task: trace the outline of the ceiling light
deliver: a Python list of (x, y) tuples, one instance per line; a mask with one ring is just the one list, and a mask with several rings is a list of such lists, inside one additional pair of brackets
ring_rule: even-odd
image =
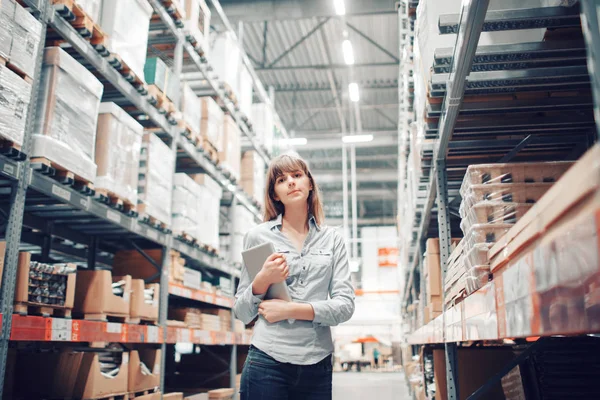
[(351, 42), (347, 39), (343, 41), (342, 45), (344, 60), (347, 65), (353, 65), (355, 61), (354, 57), (353, 48)]
[(344, 0), (333, 0), (335, 9), (337, 15), (345, 15), (346, 12)]
[(363, 135), (353, 135), (343, 136), (341, 140), (345, 143), (364, 143), (373, 141), (374, 137), (372, 134), (367, 134)]
[(349, 86), (349, 96), (351, 101), (354, 102), (358, 102), (360, 98), (359, 93), (359, 89), (357, 83), (350, 83)]
[(295, 138), (281, 139), (281, 144), (291, 146), (299, 146), (306, 145), (308, 141), (307, 142), (307, 138), (298, 137), (300, 138)]

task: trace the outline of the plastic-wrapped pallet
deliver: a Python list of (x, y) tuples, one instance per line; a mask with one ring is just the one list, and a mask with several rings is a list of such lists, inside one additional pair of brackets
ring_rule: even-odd
[(223, 133), (224, 113), (219, 105), (210, 97), (201, 97), (202, 110), (201, 113), (201, 126), (200, 130), (202, 137), (206, 140), (219, 152), (223, 150)]
[(17, 4), (15, 9), (12, 32), (13, 38), (10, 53), (10, 63), (12, 64), (29, 77), (33, 78), (35, 73), (36, 60), (41, 39), (42, 25), (29, 11)]
[(143, 80), (144, 72), (144, 67), (146, 59), (149, 25), (153, 10), (150, 4), (145, 0), (130, 0), (126, 1), (118, 0), (103, 0), (100, 21), (100, 25), (108, 37), (107, 47), (113, 53), (117, 54), (138, 77)]
[(0, 56), (6, 60), (9, 58), (13, 36), (13, 29), (14, 25), (13, 22), (16, 6), (16, 2), (13, 0), (0, 1)]
[(200, 243), (211, 246), (217, 250), (219, 247), (219, 226), (220, 202), (222, 195), (222, 189), (216, 181), (206, 174), (197, 174), (192, 177), (201, 187), (202, 191), (202, 217), (204, 222), (201, 226), (200, 233), (201, 238)]
[(39, 90), (35, 125), (34, 129), (32, 157), (42, 157), (92, 183), (96, 176), (96, 165), (94, 161), (98, 111), (104, 87), (93, 74), (63, 50), (57, 47), (49, 47), (45, 51)]
[(172, 204), (171, 206), (174, 165), (174, 158), (171, 149), (157, 136), (148, 132), (143, 138), (142, 150), (140, 158), (140, 176), (138, 189), (139, 193), (139, 203), (142, 204), (139, 211), (140, 215), (147, 215), (155, 219), (168, 226), (171, 224)]
[(214, 70), (218, 72), (218, 76), (219, 80), (227, 84), (235, 94), (239, 93), (238, 83), (241, 64), (241, 56), (239, 47), (231, 32), (227, 31), (218, 33), (211, 37), (211, 42), (210, 59)]
[(275, 120), (271, 108), (265, 103), (254, 103), (252, 107), (251, 119), (254, 127), (254, 131), (258, 134), (259, 140), (262, 142), (269, 152), (272, 151)]
[(178, 234), (186, 234), (199, 241), (201, 240), (200, 231), (205, 228), (203, 225), (203, 220), (202, 207), (203, 209), (202, 188), (190, 176), (184, 173), (177, 173), (174, 178), (172, 231)]
[(0, 64), (0, 84), (2, 88), (0, 92), (3, 100), (0, 104), (0, 137), (10, 140), (20, 147), (23, 143), (27, 113), (31, 97), (31, 85), (13, 72), (4, 66)]
[(223, 149), (219, 154), (219, 160), (222, 166), (230, 172), (236, 179), (240, 179), (241, 144), (240, 131), (239, 127), (230, 115), (225, 115), (223, 128)]
[(253, 88), (253, 83), (252, 78), (247, 68), (242, 64), (239, 76), (239, 105), (241, 112), (250, 118), (252, 114)]
[(76, 0), (76, 2), (94, 22), (98, 22), (100, 18), (100, 13), (102, 4), (102, 0)]
[(263, 159), (254, 151), (247, 151), (243, 153), (241, 164), (241, 185), (244, 191), (263, 204), (264, 200), (266, 173), (266, 167)]
[(184, 23), (184, 28), (187, 35), (192, 37), (203, 49), (205, 53), (208, 52), (208, 46), (206, 45), (206, 41), (209, 36), (211, 12), (204, 0), (184, 0), (184, 4), (186, 16)]
[(244, 249), (244, 242), (243, 242), (245, 234), (256, 225), (254, 215), (243, 206), (237, 204), (233, 211), (232, 231), (229, 237), (230, 242), (229, 245), (230, 247), (229, 252), (232, 262), (243, 263), (242, 255), (241, 254)]
[(190, 127), (195, 134), (199, 135), (201, 130), (202, 109), (202, 105), (200, 100), (185, 81), (181, 83), (181, 96), (180, 107), (182, 114), (183, 121)]
[(99, 111), (95, 157), (98, 169), (95, 184), (96, 189), (103, 189), (123, 200), (137, 206), (138, 190), (138, 177), (140, 156), (143, 132), (143, 127), (132, 117), (114, 103), (101, 103)]

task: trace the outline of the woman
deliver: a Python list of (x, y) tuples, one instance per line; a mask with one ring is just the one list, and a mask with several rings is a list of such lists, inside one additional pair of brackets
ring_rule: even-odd
[[(324, 217), (318, 189), (305, 161), (295, 155), (283, 155), (272, 160), (267, 175), (264, 223), (254, 228), (246, 234), (244, 245), (246, 249), (268, 242), (272, 242), (277, 252), (269, 257), (252, 282), (245, 268), (242, 273), (234, 307), (235, 315), (247, 325), (258, 316), (250, 349), (243, 371), (240, 391), (241, 400), (332, 399), (332, 354), (334, 350), (330, 328), (350, 319), (354, 311), (354, 291), (351, 285), (348, 258), (342, 236), (334, 230), (322, 225)], [(270, 284), (287, 282), (293, 302), (264, 299)]]

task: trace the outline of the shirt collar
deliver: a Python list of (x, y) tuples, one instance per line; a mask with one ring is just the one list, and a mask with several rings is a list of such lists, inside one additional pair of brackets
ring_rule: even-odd
[[(274, 227), (278, 227), (282, 226), (282, 214), (279, 214), (276, 219), (270, 221), (270, 228), (273, 229)], [(309, 228), (311, 222), (317, 230), (317, 231), (321, 231), (321, 228), (317, 222), (315, 217), (313, 216), (315, 215), (309, 215)]]

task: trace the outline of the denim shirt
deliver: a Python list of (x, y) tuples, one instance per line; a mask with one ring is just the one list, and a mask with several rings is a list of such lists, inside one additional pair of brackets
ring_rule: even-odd
[[(355, 311), (354, 290), (350, 281), (349, 261), (343, 238), (338, 232), (331, 228), (318, 226), (312, 216), (309, 221), (309, 230), (301, 253), (281, 230), (283, 217), (279, 215), (277, 219), (262, 224), (254, 228), (247, 233), (244, 240), (244, 248), (247, 249), (268, 242), (272, 242), (277, 252), (285, 255), (290, 272), (287, 282), (293, 302), (310, 303), (314, 310), (315, 317), (313, 321), (283, 321), (271, 324), (261, 316), (255, 324), (252, 344), (279, 362), (301, 365), (316, 364), (334, 352), (334, 348), (331, 333), (331, 327), (349, 320)], [(252, 281), (244, 266), (234, 305), (234, 314), (247, 325), (258, 315), (258, 307), (265, 296), (255, 296), (252, 292)]]

